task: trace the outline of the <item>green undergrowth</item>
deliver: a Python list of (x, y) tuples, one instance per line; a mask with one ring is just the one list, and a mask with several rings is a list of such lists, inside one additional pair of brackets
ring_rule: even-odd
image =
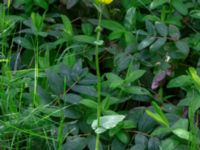
[(200, 143), (199, 119), (200, 97), (200, 56), (200, 0), (115, 0), (109, 5), (101, 4), (95, 0), (7, 0), (0, 3), (0, 140), (0, 150), (137, 150), (198, 150)]

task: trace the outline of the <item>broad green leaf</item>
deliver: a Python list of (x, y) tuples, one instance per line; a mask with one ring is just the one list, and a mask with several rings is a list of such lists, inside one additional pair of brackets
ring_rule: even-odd
[(153, 51), (159, 50), (162, 46), (166, 43), (167, 39), (166, 37), (161, 37), (160, 39), (160, 37), (150, 46), (150, 50)]
[(128, 74), (125, 80), (125, 83), (130, 83), (135, 81), (140, 78), (140, 77), (144, 75), (145, 71), (146, 70), (136, 70)]
[(61, 18), (64, 25), (64, 31), (67, 35), (72, 36), (73, 34), (73, 30), (72, 25), (70, 19), (66, 16), (65, 15), (61, 15)]
[(82, 97), (76, 94), (69, 93), (68, 95), (68, 93), (64, 95), (66, 96), (63, 97), (63, 101), (69, 103), (73, 104), (77, 104), (81, 101)]
[(123, 25), (122, 25), (119, 23), (115, 21), (109, 20), (103, 20), (101, 25), (103, 25), (101, 26), (109, 30), (117, 32), (122, 32), (126, 31), (126, 30)]
[(148, 150), (160, 150), (160, 142), (158, 138), (152, 137), (151, 137), (148, 142)]
[(78, 93), (87, 95), (91, 96), (96, 97), (97, 95), (96, 89), (92, 86), (88, 85), (74, 85), (71, 89), (76, 92), (78, 92)]
[(135, 144), (137, 145), (132, 146), (130, 150), (145, 150), (146, 149), (144, 145), (139, 144)]
[(87, 35), (91, 35), (93, 31), (93, 27), (92, 24), (88, 23), (83, 23), (82, 25), (81, 23), (81, 28), (84, 34)]
[(154, 42), (156, 38), (154, 37), (149, 37), (145, 38), (144, 40), (142, 40), (138, 46), (138, 50), (140, 50), (144, 49)]
[(156, 22), (155, 25), (157, 31), (161, 36), (166, 37), (168, 34), (168, 29), (166, 25), (164, 23), (160, 22)]
[(34, 0), (34, 3), (38, 6), (46, 10), (48, 10), (48, 2), (47, 4), (46, 0)]
[(154, 9), (158, 7), (163, 5), (164, 4), (168, 2), (168, 0), (153, 0), (150, 5), (150, 9)]
[(42, 31), (43, 25), (43, 17), (41, 16), (37, 13), (32, 13), (31, 16), (32, 23), (31, 27), (32, 29), (35, 33), (36, 34), (37, 34)]
[(182, 58), (186, 58), (188, 56), (190, 49), (188, 44), (184, 41), (178, 40), (180, 41), (176, 41), (175, 44), (178, 49), (178, 54), (179, 52), (181, 56), (182, 54)]
[(155, 27), (152, 22), (148, 21), (150, 20), (145, 20), (145, 23), (147, 31), (150, 35), (155, 35), (156, 34)]
[(117, 75), (113, 73), (107, 73), (106, 76), (110, 83), (110, 88), (114, 88), (113, 89), (120, 87), (124, 82), (124, 80)]
[(66, 3), (67, 9), (71, 9), (74, 5), (76, 5), (79, 0), (66, 0)]
[(134, 29), (135, 28), (136, 20), (136, 8), (134, 7), (132, 7), (128, 9), (126, 13), (124, 24), (127, 29), (130, 30)]
[(112, 139), (111, 149), (109, 150), (124, 150), (125, 148), (125, 144), (124, 144), (121, 142), (116, 138), (115, 137), (113, 141)]
[(161, 147), (160, 145), (161, 150), (176, 150), (177, 147), (180, 143), (181, 142), (174, 138), (168, 138), (166, 139), (161, 142)]
[(179, 29), (174, 25), (169, 25), (169, 35), (172, 39), (176, 41), (177, 40), (179, 40), (181, 35)]
[(98, 106), (97, 102), (94, 101), (89, 99), (84, 99), (80, 101), (81, 104), (89, 108), (96, 110), (97, 108), (97, 104)]
[(129, 87), (125, 89), (124, 88), (124, 92), (132, 94), (141, 95), (150, 95), (150, 93), (147, 89), (137, 86), (132, 86), (130, 87)]
[(181, 128), (176, 128), (178, 129), (174, 129), (172, 132), (180, 138), (187, 140), (190, 140), (190, 136), (191, 136), (189, 131), (186, 130)]
[(199, 19), (200, 19), (200, 10), (192, 10), (190, 11), (190, 15), (192, 18)]
[(190, 77), (185, 75), (181, 75), (181, 76), (174, 78), (171, 80), (170, 81), (167, 86), (169, 88), (181, 87), (185, 87), (189, 85), (191, 85), (191, 78)]
[(130, 129), (138, 127), (137, 126), (137, 124), (131, 120), (124, 120), (123, 123), (123, 129)]
[(62, 78), (56, 73), (52, 70), (48, 70), (47, 69), (46, 74), (48, 81), (50, 87), (53, 92), (58, 95), (62, 94), (64, 91), (64, 83)]
[(29, 50), (33, 50), (34, 48), (34, 46), (28, 38), (21, 37), (17, 36), (19, 37), (16, 37), (13, 39), (15, 43), (16, 43), (24, 48)]
[(73, 40), (77, 42), (85, 43), (94, 45), (95, 43), (96, 38), (92, 36), (84, 35), (75, 35), (74, 37), (73, 35)]
[(121, 131), (116, 134), (117, 137), (122, 143), (127, 144), (128, 144), (128, 143), (130, 140), (129, 134), (128, 134), (125, 132), (123, 131)]
[(119, 123), (124, 120), (125, 116), (123, 115), (106, 115), (108, 116), (104, 116), (100, 117), (100, 129), (97, 124), (97, 120), (94, 120), (92, 124), (92, 129), (96, 131), (95, 132), (100, 134), (100, 133), (104, 132), (109, 129), (111, 129), (117, 126), (118, 124)]
[(173, 124), (171, 128), (172, 129), (177, 129), (178, 128), (187, 130), (189, 125), (188, 119), (181, 119), (183, 118), (180, 119)]
[(138, 134), (135, 135), (135, 144), (143, 145), (143, 146), (147, 147), (148, 140), (147, 137), (143, 135), (138, 133)]
[(68, 136), (67, 141), (62, 147), (63, 147), (63, 150), (82, 150), (87, 146), (87, 142), (88, 140), (84, 137), (76, 136), (70, 137), (72, 136)]
[(187, 5), (184, 4), (182, 0), (171, 0), (171, 3), (174, 8), (180, 13), (183, 15), (187, 15), (188, 14), (188, 10)]
[(123, 34), (123, 32), (119, 31), (114, 31), (110, 33), (108, 38), (110, 39), (108, 40), (116, 40), (121, 38)]

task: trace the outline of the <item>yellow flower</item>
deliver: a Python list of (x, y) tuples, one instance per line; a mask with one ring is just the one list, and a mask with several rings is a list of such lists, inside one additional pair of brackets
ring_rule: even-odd
[(111, 3), (113, 0), (98, 0), (98, 2), (103, 4), (107, 4), (107, 5)]

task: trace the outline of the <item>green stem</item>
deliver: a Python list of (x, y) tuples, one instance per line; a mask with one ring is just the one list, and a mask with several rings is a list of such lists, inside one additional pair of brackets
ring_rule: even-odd
[[(98, 128), (100, 127), (100, 123), (101, 111), (101, 77), (100, 73), (99, 60), (99, 46), (100, 45), (96, 44), (95, 51), (95, 60), (96, 66), (97, 82), (97, 99), (98, 103), (97, 112), (97, 124)], [(99, 14), (98, 25), (96, 30), (97, 32), (96, 42), (100, 41), (101, 33), (101, 23), (102, 17), (102, 13), (100, 10)], [(96, 146), (95, 150), (99, 150), (99, 146), (100, 136), (98, 133), (96, 136)]]
[(35, 65), (34, 80), (34, 88), (33, 103), (34, 107), (38, 106), (37, 91), (38, 77), (39, 72), (38, 69), (39, 54), (39, 52), (38, 39), (38, 35), (36, 35), (36, 40), (35, 55)]

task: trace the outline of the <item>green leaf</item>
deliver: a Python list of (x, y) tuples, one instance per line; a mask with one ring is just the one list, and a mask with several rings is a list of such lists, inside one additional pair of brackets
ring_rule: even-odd
[(82, 97), (76, 94), (69, 93), (68, 95), (68, 93), (64, 95), (66, 96), (63, 97), (63, 101), (71, 104), (77, 104), (81, 101)]
[(49, 85), (51, 89), (55, 94), (59, 95), (63, 93), (64, 91), (64, 84), (63, 80), (58, 74), (51, 70), (47, 70), (46, 73)]
[(145, 23), (147, 31), (150, 35), (155, 35), (156, 34), (155, 27), (152, 22), (148, 21), (150, 20), (145, 20)]
[(123, 127), (121, 128), (126, 129), (130, 129), (138, 127), (137, 126), (137, 125), (134, 121), (130, 120), (126, 120), (124, 121), (123, 122)]
[(113, 40), (120, 39), (122, 37), (123, 33), (124, 32), (118, 31), (114, 31), (110, 33), (108, 38), (110, 39), (108, 40)]
[(132, 146), (130, 150), (145, 150), (145, 146), (144, 145), (137, 144), (133, 146)]
[(137, 144), (142, 145), (146, 147), (148, 142), (148, 141), (147, 137), (143, 135), (138, 133), (138, 134), (135, 135), (135, 144)]
[(88, 141), (85, 137), (73, 136), (74, 137), (68, 136), (67, 141), (63, 146), (63, 150), (83, 150), (87, 145), (87, 141)]
[(146, 70), (136, 70), (128, 74), (126, 78), (125, 79), (125, 83), (130, 83), (135, 81), (140, 78), (140, 77), (144, 75), (145, 71)]
[(159, 114), (162, 119), (163, 121), (164, 119), (164, 121), (167, 125), (168, 126), (169, 126), (169, 122), (165, 115), (162, 111), (161, 108), (156, 104), (158, 103), (152, 102), (152, 104), (157, 114)]
[(172, 39), (176, 41), (177, 40), (179, 40), (181, 35), (179, 29), (174, 25), (169, 25), (169, 35)]
[(185, 75), (181, 75), (181, 76), (174, 78), (171, 80), (170, 81), (167, 86), (169, 88), (181, 87), (185, 87), (189, 85), (191, 85), (191, 78), (190, 77)]
[(97, 95), (96, 89), (92, 86), (86, 85), (74, 85), (71, 89), (76, 92), (81, 93), (79, 94), (83, 94), (91, 96), (96, 97)]
[(150, 9), (154, 9), (158, 7), (163, 5), (164, 4), (168, 2), (168, 0), (153, 0), (150, 5)]
[(125, 81), (118, 76), (118, 75), (111, 73), (107, 73), (106, 76), (110, 83), (110, 88), (114, 88), (113, 89), (120, 87), (124, 82)]
[(176, 128), (178, 129), (174, 129), (172, 132), (180, 138), (184, 139), (189, 141), (190, 140), (190, 136), (191, 136), (189, 131), (186, 130), (181, 128)]
[(70, 9), (80, 1), (78, 0), (66, 0), (66, 3), (67, 9)]
[(146, 110), (146, 113), (152, 118), (162, 125), (166, 127), (169, 127), (168, 123), (165, 122), (165, 120), (163, 120), (161, 116), (159, 114), (151, 112), (152, 111)]
[(15, 43), (16, 43), (26, 49), (33, 50), (34, 48), (34, 46), (28, 38), (21, 37), (17, 36), (19, 37), (16, 37), (13, 39)]
[(161, 150), (176, 150), (176, 149), (180, 142), (177, 140), (173, 138), (168, 138), (164, 140), (163, 140), (160, 147), (161, 147)]
[(122, 32), (126, 31), (126, 30), (123, 25), (122, 25), (119, 23), (115, 21), (109, 20), (102, 20), (102, 25), (101, 23), (102, 27), (103, 27), (109, 30), (117, 32), (118, 30), (118, 32)]
[(64, 31), (67, 35), (71, 37), (73, 34), (73, 28), (70, 20), (67, 16), (63, 15), (61, 15), (61, 18), (64, 25)]
[(130, 140), (129, 134), (128, 134), (125, 132), (121, 131), (116, 134), (117, 137), (122, 143), (127, 144), (128, 144), (128, 143)]
[(151, 137), (148, 142), (148, 150), (160, 150), (160, 142), (158, 138), (152, 137)]
[(43, 17), (41, 16), (37, 13), (32, 13), (31, 15), (32, 25), (33, 26), (31, 26), (33, 31), (37, 34), (42, 31), (43, 25)]
[(177, 47), (179, 51), (178, 51), (182, 56), (182, 58), (186, 58), (188, 56), (190, 49), (187, 43), (184, 41), (178, 40), (180, 41), (177, 41), (175, 42), (176, 46)]
[(80, 101), (81, 104), (89, 108), (96, 110), (97, 109), (97, 105), (98, 105), (95, 101), (88, 99), (84, 99)]
[(171, 3), (174, 8), (180, 13), (183, 15), (187, 15), (188, 14), (188, 10), (187, 5), (184, 4), (182, 0), (171, 0)]
[(173, 124), (171, 128), (171, 129), (175, 129), (179, 128), (187, 130), (189, 125), (189, 123), (188, 119), (181, 119), (183, 118), (180, 119)]
[(103, 111), (107, 111), (109, 109), (110, 105), (110, 96), (108, 96), (102, 101), (101, 106)]
[(137, 86), (132, 86), (130, 87), (129, 87), (125, 89), (124, 88), (124, 92), (132, 94), (141, 95), (151, 95), (149, 91), (144, 88)]
[(160, 22), (156, 22), (155, 25), (157, 31), (161, 36), (166, 37), (168, 34), (168, 29), (166, 25), (164, 23)]
[(199, 90), (200, 86), (200, 77), (198, 75), (196, 70), (195, 69), (195, 68), (190, 67), (189, 70), (189, 74), (192, 79), (193, 82), (196, 87), (197, 90), (200, 91), (200, 88)]
[(190, 15), (192, 18), (199, 19), (200, 19), (200, 10), (192, 10), (190, 11)]
[(167, 39), (166, 37), (161, 37), (160, 39), (160, 37), (150, 46), (150, 50), (153, 51), (159, 50), (162, 46), (166, 43)]
[(81, 28), (84, 34), (87, 35), (91, 35), (93, 31), (93, 26), (89, 23), (83, 23), (82, 25), (81, 23)]
[(124, 115), (106, 115), (108, 116), (104, 116), (100, 117), (100, 128), (98, 128), (97, 121), (98, 120), (94, 120), (92, 124), (92, 129), (96, 131), (95, 132), (100, 134), (101, 133), (105, 132), (106, 130), (111, 129), (117, 126), (125, 117)]
[(136, 20), (136, 8), (134, 7), (132, 7), (128, 9), (126, 13), (125, 20), (124, 24), (125, 26), (128, 30), (133, 30), (131, 29), (135, 28)]
[(75, 35), (77, 36), (73, 36), (73, 40), (77, 42), (85, 43), (94, 45), (95, 43), (96, 38), (92, 36), (84, 35)]
[(38, 6), (46, 10), (48, 10), (48, 2), (47, 4), (46, 0), (34, 0), (34, 3)]
[(138, 46), (138, 50), (141, 50), (147, 47), (155, 41), (155, 37), (148, 37), (143, 40), (141, 42)]

